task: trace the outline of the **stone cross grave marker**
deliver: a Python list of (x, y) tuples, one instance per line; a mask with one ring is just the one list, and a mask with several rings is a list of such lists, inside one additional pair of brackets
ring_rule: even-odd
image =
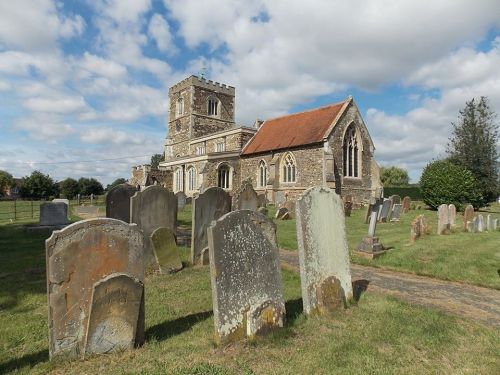
[(378, 239), (375, 235), (376, 226), (377, 220), (377, 212), (372, 212), (371, 214), (368, 232), (368, 235), (364, 237), (362, 241), (358, 244), (357, 248), (358, 254), (372, 258), (379, 256), (385, 253), (383, 245), (379, 243)]
[(68, 224), (68, 205), (63, 202), (48, 202), (40, 204), (40, 212), (39, 225), (44, 226), (62, 226)]
[(187, 198), (184, 192), (180, 191), (175, 194), (175, 195), (177, 199), (177, 203), (178, 211), (182, 211), (184, 208), (186, 204), (187, 200)]
[(314, 187), (305, 191), (297, 201), (297, 215), (296, 222), (302, 295), (305, 314), (320, 313), (330, 313), (336, 309), (346, 307), (353, 296), (349, 258), (349, 252), (346, 237), (343, 203), (339, 195), (327, 188), (321, 187)]
[(402, 213), (407, 213), (410, 211), (411, 207), (411, 199), (409, 196), (405, 196), (403, 199), (402, 204)]
[(179, 271), (183, 266), (177, 248), (175, 235), (170, 228), (161, 227), (156, 229), (150, 236), (151, 245), (155, 255), (155, 257), (159, 266), (159, 270), (161, 274), (167, 274)]
[(377, 214), (377, 220), (378, 218), (379, 210), (381, 207), (382, 203), (382, 199), (371, 197), (367, 209), (365, 216), (365, 224), (369, 223), (370, 217), (372, 212), (376, 212)]
[(467, 228), (467, 222), (472, 221), (474, 217), (474, 210), (473, 206), (469, 204), (466, 207), (464, 210), (463, 219), (463, 229), (466, 230)]
[(112, 188), (106, 195), (106, 217), (110, 218), (114, 218), (129, 223), (130, 221), (130, 198), (138, 191), (134, 186), (127, 184), (119, 184)]
[(208, 228), (208, 237), (213, 305), (216, 343), (221, 343), (240, 340), (245, 337), (253, 338), (277, 327), (282, 327), (285, 309), (280, 269), (280, 263), (276, 237), (276, 226), (271, 220), (259, 213), (251, 210), (237, 210), (222, 216)]
[(379, 216), (379, 221), (383, 222), (387, 222), (387, 221), (391, 214), (392, 202), (391, 200), (387, 199), (385, 199), (382, 204)]
[(401, 204), (394, 204), (391, 216), (391, 221), (399, 221), (400, 219), (401, 212), (402, 206)]
[(448, 207), (449, 219), (449, 223), (450, 229), (454, 227), (455, 226), (456, 214), (456, 208), (454, 204), (450, 204)]
[(233, 206), (233, 210), (238, 210), (247, 209), (257, 211), (259, 204), (259, 200), (258, 196), (249, 180), (244, 180), (239, 190), (235, 193), (233, 202), (234, 202)]
[[(140, 345), (144, 339), (144, 305), (142, 284), (138, 290), (120, 277), (114, 280), (113, 276), (124, 275), (132, 280), (134, 285), (144, 282), (144, 259), (143, 237), (137, 225), (131, 225), (119, 220), (106, 218), (97, 218), (77, 222), (59, 231), (54, 231), (46, 243), (47, 286), (49, 309), (49, 358), (62, 357), (76, 358), (95, 352), (100, 353), (104, 347), (113, 350), (122, 350), (123, 346)], [(124, 312), (114, 316), (114, 310), (125, 308)], [(109, 306), (98, 306), (100, 301), (109, 301)], [(115, 285), (109, 289), (101, 285)], [(139, 314), (136, 303), (140, 299)], [(116, 300), (117, 293), (122, 296)]]
[(131, 211), (130, 215), (132, 223), (136, 223), (143, 232), (144, 236), (144, 240), (146, 263), (146, 267), (151, 266), (156, 264), (156, 260), (153, 252), (149, 238), (153, 231), (161, 227), (165, 227), (171, 229), (175, 234), (176, 230), (177, 206), (177, 200), (173, 192), (171, 192), (159, 185), (147, 186), (142, 192), (136, 192), (131, 199)]
[(449, 209), (448, 205), (444, 204), (441, 204), (438, 208), (438, 217), (437, 234), (440, 235), (448, 233), (450, 228), (449, 219)]
[(192, 213), (192, 225), (191, 248), (191, 260), (193, 265), (200, 264), (202, 252), (203, 249), (208, 247), (207, 228), (211, 225), (212, 221), (216, 220), (231, 211), (231, 198), (227, 192), (218, 187), (213, 187), (208, 189), (193, 200)]

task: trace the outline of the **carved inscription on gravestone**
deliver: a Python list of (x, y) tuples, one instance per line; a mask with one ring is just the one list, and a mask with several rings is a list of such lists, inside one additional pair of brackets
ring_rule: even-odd
[(106, 217), (110, 218), (114, 218), (129, 223), (130, 221), (130, 198), (138, 191), (134, 186), (127, 184), (119, 184), (113, 188), (107, 193), (106, 198)]

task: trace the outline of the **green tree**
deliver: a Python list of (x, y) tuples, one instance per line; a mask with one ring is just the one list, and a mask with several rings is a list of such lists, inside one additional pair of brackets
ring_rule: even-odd
[(48, 198), (57, 195), (58, 191), (58, 186), (50, 176), (46, 175), (39, 171), (35, 170), (28, 176), (23, 177), (21, 186), (20, 191), (20, 196), (27, 198), (39, 198), (37, 199)]
[(12, 175), (6, 171), (0, 170), (0, 196), (3, 196), (6, 189), (13, 186), (14, 184), (14, 180)]
[(447, 153), (451, 162), (455, 164), (463, 166), (472, 172), (480, 188), (484, 200), (483, 205), (494, 200), (498, 196), (499, 190), (498, 154), (496, 146), (498, 139), (498, 126), (494, 121), (496, 117), (495, 113), (491, 110), (487, 98), (483, 96), (478, 103), (473, 99), (465, 103), (465, 108), (459, 111), (458, 123), (452, 123), (453, 128), (452, 135), (448, 144)]
[(164, 154), (153, 154), (151, 158), (151, 168), (156, 169), (158, 168), (158, 166), (161, 161), (164, 161)]
[(101, 183), (94, 178), (83, 178), (83, 177), (78, 180), (79, 192), (82, 195), (92, 195), (90, 194), (98, 195), (102, 194), (104, 191), (104, 189)]
[(78, 181), (72, 178), (67, 178), (64, 180), (59, 182), (59, 187), (60, 193), (64, 198), (71, 199), (75, 197), (79, 192), (79, 188)]
[(112, 183), (107, 185), (105, 190), (108, 191), (112, 189), (114, 187), (118, 185), (123, 184), (127, 182), (127, 180), (123, 178), (119, 178), (115, 180)]
[(380, 167), (380, 175), (381, 181), (384, 186), (405, 186), (409, 184), (409, 178), (407, 170), (405, 169), (394, 166), (390, 167)]
[(472, 204), (475, 208), (481, 207), (483, 197), (472, 172), (460, 165), (453, 164), (448, 160), (438, 160), (430, 163), (424, 168), (420, 181), (420, 187), (423, 199), (426, 204), (435, 209), (442, 204), (454, 204), (460, 211), (468, 203)]

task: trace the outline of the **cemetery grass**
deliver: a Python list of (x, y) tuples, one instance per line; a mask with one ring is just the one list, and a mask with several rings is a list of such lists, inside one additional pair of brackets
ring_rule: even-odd
[[(245, 341), (216, 348), (213, 342), (213, 318), (209, 269), (205, 267), (189, 267), (173, 275), (149, 275), (146, 280), (146, 344), (137, 350), (108, 355), (94, 356), (84, 360), (60, 361), (48, 362), (48, 341), (44, 243), (45, 235), (41, 233), (26, 233), (17, 226), (0, 226), (0, 373), (107, 374), (279, 374), (292, 373), (309, 374), (464, 373), (494, 374), (500, 366), (500, 335), (497, 329), (403, 302), (396, 299), (368, 293), (362, 294), (358, 304), (331, 317), (318, 317), (306, 318), (302, 313), (302, 306), (299, 274), (282, 270), (286, 302), (287, 316), (285, 328), (253, 343)], [(188, 262), (189, 250), (181, 247), (182, 260)]]
[[(355, 254), (356, 246), (367, 233), (369, 224), (364, 224), (366, 208), (352, 211), (351, 217), (346, 217), (346, 227), (348, 243), (353, 263), (404, 272), (433, 277), (446, 280), (462, 282), (496, 289), (500, 289), (500, 231), (477, 233), (469, 233), (461, 231), (462, 221), (462, 213), (457, 213), (456, 226), (450, 235), (437, 235), (437, 212), (423, 209), (413, 210), (406, 214), (402, 214), (400, 222), (377, 223), (376, 234), (382, 244), (389, 249), (386, 254), (374, 260), (370, 260)], [(295, 229), (295, 219), (290, 220), (276, 220), (278, 241), (280, 247), (289, 250), (297, 250), (297, 243)], [(410, 240), (410, 223), (418, 214), (423, 214), (427, 219), (430, 225), (430, 233), (421, 237), (413, 244)], [(479, 213), (485, 216), (490, 213), (494, 218), (500, 218), (500, 204), (496, 203)], [(270, 208), (269, 217), (274, 217), (275, 208)]]

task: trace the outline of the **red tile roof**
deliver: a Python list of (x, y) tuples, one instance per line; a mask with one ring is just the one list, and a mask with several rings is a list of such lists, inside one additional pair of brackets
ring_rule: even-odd
[(344, 109), (352, 99), (350, 98), (341, 102), (312, 110), (289, 115), (265, 121), (254, 136), (244, 148), (241, 155), (247, 155), (281, 149), (285, 149), (294, 147), (322, 142), (327, 136), (331, 129), (338, 120)]

